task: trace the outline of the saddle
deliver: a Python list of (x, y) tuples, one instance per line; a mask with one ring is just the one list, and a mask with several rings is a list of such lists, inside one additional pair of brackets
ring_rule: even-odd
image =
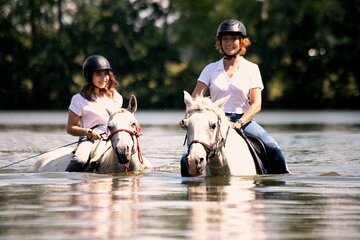
[(239, 129), (235, 129), (240, 136), (244, 139), (250, 151), (253, 158), (256, 169), (257, 174), (267, 174), (269, 171), (270, 167), (270, 163), (267, 154), (266, 149), (262, 141), (256, 137), (250, 135), (246, 135), (244, 131), (240, 128)]

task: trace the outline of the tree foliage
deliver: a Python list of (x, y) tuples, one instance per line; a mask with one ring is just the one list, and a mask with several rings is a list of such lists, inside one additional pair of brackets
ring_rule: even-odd
[(183, 89), (191, 92), (204, 65), (217, 60), (221, 57), (215, 48), (215, 36), (218, 25), (225, 19), (234, 18), (244, 22), (252, 43), (245, 57), (259, 64), (265, 86), (263, 102), (266, 108), (348, 108), (359, 109), (360, 87), (359, 72), (356, 65), (359, 61), (359, 32), (360, 0), (267, 0), (257, 1), (219, 0), (185, 1), (165, 0), (83, 0), (79, 1), (61, 0), (1, 0), (0, 5), (0, 84), (0, 109), (66, 109), (72, 95), (78, 91), (84, 83), (82, 75), (82, 63), (87, 56), (100, 53), (109, 59), (120, 82), (119, 92), (127, 98), (135, 93), (142, 109), (166, 109), (183, 108)]

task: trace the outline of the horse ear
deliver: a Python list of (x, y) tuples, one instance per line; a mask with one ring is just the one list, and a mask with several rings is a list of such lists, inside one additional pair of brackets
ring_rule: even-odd
[(133, 113), (137, 111), (137, 100), (135, 96), (133, 95), (131, 95), (129, 102), (129, 104), (127, 110), (132, 113)]
[(228, 100), (230, 97), (231, 96), (227, 96), (225, 97), (220, 99), (214, 102), (214, 105), (222, 109), (223, 109), (223, 108), (225, 104)]
[(193, 103), (194, 102), (191, 96), (187, 91), (183, 91), (184, 93), (184, 103), (186, 104), (186, 108), (189, 108)]

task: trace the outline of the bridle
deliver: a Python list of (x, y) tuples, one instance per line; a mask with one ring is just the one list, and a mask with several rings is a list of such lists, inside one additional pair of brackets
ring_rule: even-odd
[[(214, 142), (210, 144), (208, 144), (200, 140), (198, 140), (196, 139), (191, 141), (189, 145), (188, 143), (188, 150), (187, 148), (188, 155), (192, 145), (197, 143), (202, 145), (206, 152), (206, 159), (208, 160), (212, 157), (216, 155), (219, 150), (225, 146), (226, 141), (230, 127), (230, 125), (228, 128), (226, 134), (226, 135), (224, 138), (221, 134), (220, 127), (221, 123), (221, 119), (218, 115), (218, 120), (216, 124), (217, 129)], [(184, 144), (182, 145), (185, 145), (187, 140), (187, 134), (185, 137)], [(180, 126), (184, 125), (184, 121), (183, 119), (180, 123)]]
[[(133, 146), (132, 148), (131, 155), (135, 154), (136, 152), (138, 153), (138, 157), (141, 164), (143, 164), (144, 163), (142, 155), (138, 138), (140, 135), (138, 131), (136, 130), (121, 129), (117, 129), (113, 131), (112, 131), (106, 139), (103, 140), (107, 141), (111, 140), (114, 135), (120, 132), (125, 132), (129, 134), (130, 134), (131, 138), (133, 142)], [(136, 146), (137, 146), (135, 150), (135, 140), (136, 142)]]

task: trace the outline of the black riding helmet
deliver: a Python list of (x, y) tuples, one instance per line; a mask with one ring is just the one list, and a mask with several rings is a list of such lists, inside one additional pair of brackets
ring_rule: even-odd
[(86, 80), (90, 83), (91, 83), (91, 79), (92, 75), (93, 72), (99, 70), (110, 70), (112, 69), (108, 60), (104, 57), (100, 55), (93, 55), (91, 56), (90, 56), (84, 61), (83, 66), (83, 74)]
[[(231, 20), (226, 20), (221, 23), (218, 28), (216, 36), (217, 40), (220, 41), (223, 36), (227, 34), (234, 35), (238, 35), (242, 37), (247, 37), (246, 29), (242, 22), (238, 21), (239, 20), (229, 19)], [(226, 54), (224, 50), (222, 49), (223, 54), (225, 58), (230, 59), (235, 58), (240, 51), (235, 54), (231, 55)]]
[(224, 35), (229, 34), (236, 35), (240, 35), (243, 37), (247, 37), (246, 29), (243, 23), (240, 21), (232, 19), (228, 20), (226, 20), (221, 23), (218, 28), (216, 36), (218, 40), (219, 39)]

